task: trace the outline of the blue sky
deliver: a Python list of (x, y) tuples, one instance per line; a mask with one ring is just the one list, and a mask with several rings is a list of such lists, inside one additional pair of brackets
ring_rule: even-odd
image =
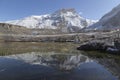
[(99, 19), (106, 13), (111, 10), (111, 9), (119, 4), (120, 4), (120, 0), (0, 0), (0, 21), (4, 21), (20, 19), (28, 16), (34, 15), (38, 15), (52, 13), (57, 10), (63, 8), (75, 8), (78, 13), (82, 13), (81, 15), (86, 18), (93, 19)]

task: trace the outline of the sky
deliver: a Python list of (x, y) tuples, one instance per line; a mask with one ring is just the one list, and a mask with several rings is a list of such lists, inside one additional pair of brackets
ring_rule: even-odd
[(75, 8), (78, 13), (80, 13), (80, 15), (84, 17), (89, 19), (98, 20), (105, 14), (111, 10), (119, 4), (120, 4), (120, 0), (0, 0), (0, 21), (6, 21), (20, 19), (33, 15), (40, 15), (52, 13), (56, 11), (57, 10), (64, 8)]

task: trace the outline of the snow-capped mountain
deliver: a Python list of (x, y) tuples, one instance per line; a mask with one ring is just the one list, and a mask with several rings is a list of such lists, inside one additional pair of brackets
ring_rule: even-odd
[(76, 9), (61, 9), (51, 14), (42, 15), (38, 16), (35, 15), (18, 20), (10, 21), (5, 22), (8, 23), (17, 25), (24, 26), (28, 28), (32, 28), (47, 29), (61, 29), (61, 31), (66, 32), (66, 31), (73, 32), (79, 31), (79, 30), (89, 26), (96, 22), (97, 21), (93, 20), (86, 19), (80, 16), (75, 10)]
[(99, 22), (96, 23), (89, 27), (89, 29), (102, 30), (107, 30), (120, 29), (120, 3), (118, 6), (114, 8), (108, 13), (103, 16), (99, 21)]

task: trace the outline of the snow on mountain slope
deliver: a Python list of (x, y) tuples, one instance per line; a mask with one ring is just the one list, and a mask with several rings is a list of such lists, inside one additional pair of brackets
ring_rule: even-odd
[(103, 16), (99, 21), (99, 22), (96, 23), (89, 27), (89, 29), (103, 30), (107, 30), (120, 29), (120, 3), (118, 6), (114, 8), (108, 13)]
[(57, 11), (52, 14), (43, 15), (37, 16), (32, 16), (24, 18), (20, 20), (8, 21), (6, 23), (14, 24), (17, 25), (24, 26), (28, 28), (32, 28), (47, 29), (64, 29), (66, 32), (66, 30), (70, 32), (75, 32), (80, 30), (81, 29), (89, 26), (96, 22), (97, 21), (86, 19), (80, 16), (75, 10), (76, 9), (61, 9)]

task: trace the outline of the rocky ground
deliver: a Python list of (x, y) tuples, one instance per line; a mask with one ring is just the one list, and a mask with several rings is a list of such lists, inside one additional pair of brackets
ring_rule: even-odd
[(60, 42), (73, 42), (82, 43), (91, 41), (96, 40), (102, 40), (106, 42), (110, 42), (111, 43), (115, 38), (113, 37), (116, 37), (117, 31), (81, 31), (78, 33), (67, 33), (59, 32), (59, 29), (58, 31), (56, 30), (46, 30), (42, 29), (44, 30), (29, 29), (22, 26), (12, 25), (10, 24), (0, 23), (0, 40), (7, 41), (19, 41), (23, 42), (21, 41), (25, 42), (23, 41), (32, 42), (40, 42), (45, 41)]
[(87, 38), (90, 39), (86, 42), (83, 42), (77, 49), (79, 50), (96, 51), (94, 50), (99, 51), (111, 53), (118, 54), (120, 53), (120, 37), (119, 39), (120, 35), (119, 37), (119, 32), (106, 32), (102, 33), (97, 33), (94, 35), (93, 36), (95, 37), (91, 38)]

